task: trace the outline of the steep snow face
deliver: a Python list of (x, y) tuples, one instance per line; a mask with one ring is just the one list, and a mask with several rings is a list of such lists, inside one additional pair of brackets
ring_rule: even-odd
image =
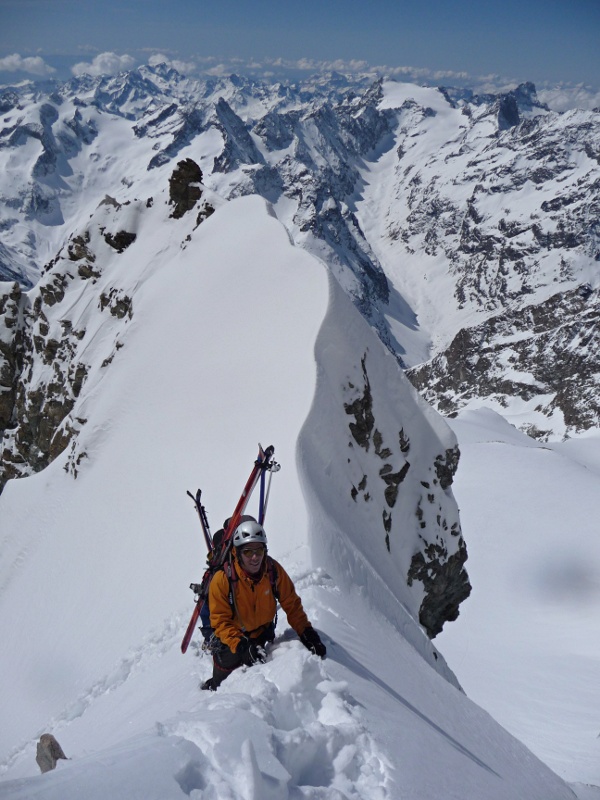
[(470, 587), (464, 567), (466, 551), (451, 487), (459, 456), (456, 441), (441, 418), (421, 401), (391, 354), (387, 351), (333, 279), (332, 300), (316, 346), (319, 379), (313, 405), (299, 442), (310, 508), (326, 517), (315, 527), (328, 533), (314, 538), (312, 545), (319, 558), (338, 578), (352, 576), (355, 582), (368, 588), (371, 597), (379, 597), (379, 609), (410, 635), (413, 627), (405, 618), (408, 609), (434, 637), (446, 621), (457, 617), (459, 604), (469, 595)]

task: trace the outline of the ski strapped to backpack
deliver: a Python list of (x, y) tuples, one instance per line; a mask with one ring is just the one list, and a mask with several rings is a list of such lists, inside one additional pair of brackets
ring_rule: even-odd
[[(233, 513), (225, 523), (223, 531), (211, 536), (205, 509), (201, 502), (201, 493), (199, 489), (195, 496), (188, 492), (196, 506), (208, 551), (207, 566), (201, 584), (189, 584), (195, 594), (195, 607), (181, 644), (182, 653), (186, 652), (192, 637), (199, 618), (208, 600), (208, 591), (212, 577), (218, 569), (223, 569), (230, 579), (230, 603), (234, 612), (235, 606), (234, 590), (232, 584), (234, 573), (232, 559), (232, 542), (233, 534), (241, 521), (248, 503), (256, 486), (260, 480), (259, 521), (263, 525), (267, 505), (272, 473), (278, 470), (279, 466), (273, 459), (274, 447), (270, 446), (264, 449), (259, 444), (259, 453)], [(266, 472), (270, 472), (268, 488), (265, 495)], [(269, 576), (272, 581), (270, 569), (268, 566)]]

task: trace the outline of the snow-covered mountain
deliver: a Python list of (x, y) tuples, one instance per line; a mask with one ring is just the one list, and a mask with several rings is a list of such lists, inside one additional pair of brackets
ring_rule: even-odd
[(145, 172), (144, 186), (160, 185), (184, 156), (199, 164), (207, 186), (227, 199), (256, 192), (270, 201), (295, 242), (325, 260), (384, 342), (410, 370), (411, 379), (430, 401), (447, 414), (485, 399), (510, 412), (518, 425), (542, 440), (597, 426), (595, 306), (599, 252), (598, 213), (600, 146), (597, 111), (551, 112), (538, 101), (532, 83), (497, 96), (379, 81), (369, 87), (334, 76), (297, 85), (263, 84), (241, 77), (194, 82), (161, 65), (106, 78), (81, 77), (64, 84), (5, 90), (0, 97), (3, 125), (0, 135), (0, 222), (3, 232), (0, 260), (3, 277), (31, 283), (104, 194), (133, 201)]
[[(547, 438), (596, 425), (593, 316), (598, 138), (594, 113), (553, 114), (539, 104), (531, 84), (500, 97), (477, 97), (395, 83), (351, 84), (337, 76), (296, 86), (260, 84), (240, 77), (193, 82), (162, 66), (105, 78), (15, 88), (0, 95), (0, 262), (0, 425), (2, 429), (0, 635), (9, 656), (2, 690), (1, 797), (131, 796), (141, 788), (147, 797), (402, 797), (569, 798), (567, 785), (466, 697), (431, 638), (453, 619), (472, 588), (465, 567), (467, 552), (452, 487), (459, 459), (457, 439), (441, 417), (420, 398), (403, 371), (446, 412), (488, 397), (531, 432)], [(204, 556), (184, 491), (200, 483), (219, 520), (229, 514), (259, 440), (274, 444), (282, 465), (267, 523), (272, 552), (290, 566), (314, 623), (324, 632), (331, 658), (318, 664), (281, 627), (272, 659), (266, 666), (233, 676), (215, 698), (199, 695), (196, 685), (209, 669), (207, 658), (181, 657), (177, 649), (192, 601), (186, 586), (199, 578)], [(41, 781), (32, 779), (35, 738), (50, 728), (75, 760)], [(553, 378), (547, 361), (564, 353), (565, 369)], [(583, 336), (590, 358), (566, 358)], [(572, 386), (585, 378), (582, 392), (562, 390), (567, 374)]]

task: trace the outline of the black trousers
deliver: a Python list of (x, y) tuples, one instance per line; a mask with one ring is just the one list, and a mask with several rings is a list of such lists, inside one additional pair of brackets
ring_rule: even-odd
[[(247, 663), (239, 652), (233, 653), (227, 645), (219, 641), (217, 646), (213, 648), (213, 670), (212, 685), (215, 689), (236, 669)], [(272, 642), (274, 638), (274, 624), (251, 640), (263, 648), (267, 643)]]

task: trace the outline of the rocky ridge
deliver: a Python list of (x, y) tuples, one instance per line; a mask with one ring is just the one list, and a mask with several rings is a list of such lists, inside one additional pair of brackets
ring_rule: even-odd
[[(46, 265), (36, 286), (26, 293), (15, 281), (0, 298), (0, 448), (1, 455), (0, 492), (7, 480), (37, 473), (69, 447), (69, 457), (65, 468), (75, 477), (88, 454), (77, 436), (87, 422), (85, 408), (89, 395), (106, 374), (124, 346), (135, 309), (134, 293), (145, 265), (136, 263), (135, 248), (138, 232), (155, 205), (163, 222), (169, 218), (184, 222), (181, 246), (185, 247), (199, 224), (212, 214), (220, 201), (204, 188), (199, 166), (189, 159), (178, 163), (167, 186), (154, 197), (121, 202), (107, 194), (85, 226), (70, 237), (54, 258)], [(88, 345), (95, 340), (94, 359), (90, 361)]]
[[(441, 632), (445, 623), (458, 617), (460, 604), (470, 595), (471, 587), (466, 569), (467, 551), (458, 516), (447, 504), (445, 497), (453, 482), (459, 462), (460, 454), (457, 444), (436, 453), (429, 464), (418, 463), (419, 476), (414, 474), (412, 434), (403, 427), (395, 431), (377, 409), (381, 399), (374, 403), (374, 393), (369, 376), (369, 354), (365, 351), (360, 365), (362, 374), (358, 383), (358, 369), (344, 388), (346, 399), (344, 409), (349, 418), (348, 462), (352, 470), (361, 477), (350, 487), (350, 495), (355, 504), (368, 506), (376, 497), (382, 507), (381, 530), (388, 553), (396, 549), (402, 528), (410, 528), (411, 512), (417, 520), (419, 546), (405, 569), (407, 585), (411, 587), (417, 582), (421, 584), (422, 597), (419, 608), (419, 621), (432, 639)], [(410, 407), (410, 400), (403, 398), (402, 411)], [(368, 536), (376, 535), (375, 530), (369, 530)], [(356, 447), (365, 452), (357, 456)], [(369, 454), (372, 459), (366, 460), (364, 454)]]

